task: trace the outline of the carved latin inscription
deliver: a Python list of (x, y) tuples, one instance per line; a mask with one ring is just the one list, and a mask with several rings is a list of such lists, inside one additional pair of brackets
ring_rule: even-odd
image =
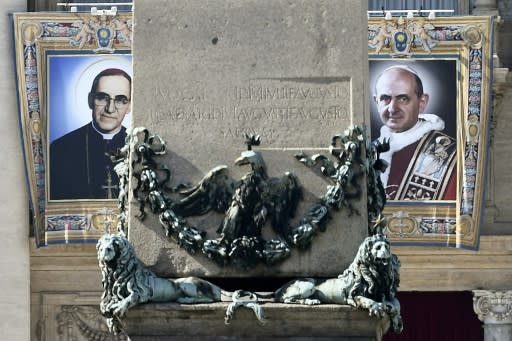
[(279, 146), (290, 145), (285, 133), (291, 129), (297, 133), (307, 134), (313, 128), (317, 128), (348, 125), (351, 113), (350, 80), (346, 78), (300, 78), (294, 79), (286, 78), (284, 79), (262, 79), (250, 80), (245, 84), (234, 84), (227, 89), (189, 87), (170, 89), (164, 85), (155, 85), (152, 91), (156, 105), (149, 112), (152, 124), (157, 126), (165, 122), (172, 122), (176, 128), (223, 139), (228, 143), (236, 143), (247, 133), (256, 133), (264, 137), (267, 142)]

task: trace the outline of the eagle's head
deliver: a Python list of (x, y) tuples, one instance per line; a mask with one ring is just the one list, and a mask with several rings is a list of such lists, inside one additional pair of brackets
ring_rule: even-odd
[(248, 150), (242, 152), (240, 157), (235, 160), (235, 165), (241, 166), (246, 165), (251, 165), (252, 170), (264, 174), (266, 173), (266, 166), (261, 154), (252, 150)]

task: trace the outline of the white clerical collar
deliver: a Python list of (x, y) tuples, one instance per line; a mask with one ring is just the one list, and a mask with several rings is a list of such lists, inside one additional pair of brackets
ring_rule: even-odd
[(122, 127), (121, 125), (112, 133), (103, 133), (98, 130), (94, 123), (94, 121), (92, 121), (92, 126), (96, 132), (102, 136), (104, 140), (112, 140), (117, 133), (119, 133), (119, 130), (120, 132)]
[(445, 125), (443, 120), (436, 115), (430, 114), (420, 114), (417, 123), (411, 128), (402, 132), (394, 132), (385, 125), (381, 127), (379, 139), (381, 143), (385, 138), (389, 140), (391, 150), (389, 151), (393, 153), (417, 141), (425, 134), (434, 130), (444, 130)]
[(386, 186), (391, 166), (391, 160), (394, 153), (399, 151), (405, 147), (419, 140), (427, 133), (434, 130), (441, 131), (445, 129), (445, 123), (441, 118), (433, 114), (420, 114), (417, 123), (411, 128), (402, 132), (394, 132), (384, 125), (381, 127), (379, 141), (382, 143), (384, 139), (389, 139), (390, 151), (380, 154), (380, 158), (386, 161), (389, 165), (385, 172), (381, 173), (381, 179), (384, 186)]

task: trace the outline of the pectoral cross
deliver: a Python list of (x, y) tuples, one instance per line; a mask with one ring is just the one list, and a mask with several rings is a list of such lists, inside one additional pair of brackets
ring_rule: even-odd
[(399, 236), (400, 238), (404, 238), (406, 235), (406, 233), (404, 231), (404, 227), (408, 227), (408, 225), (404, 223), (404, 219), (400, 217), (400, 218), (399, 222), (395, 224), (396, 225), (394, 226), (399, 228)]
[(112, 178), (111, 174), (110, 167), (107, 167), (107, 181), (106, 179), (107, 184), (102, 186), (102, 190), (103, 189), (106, 191), (107, 199), (113, 199), (112, 190), (114, 189), (118, 189), (118, 186), (116, 185), (112, 185)]
[(103, 219), (98, 222), (98, 226), (99, 224), (103, 229), (105, 233), (112, 233), (111, 229), (113, 221), (112, 217), (113, 215), (113, 211), (105, 207), (101, 208), (103, 209), (98, 210), (98, 215), (102, 215)]
[(404, 228), (409, 228), (410, 226), (404, 222), (405, 219), (409, 220), (408, 218), (408, 214), (402, 211), (400, 211), (393, 215), (393, 218), (398, 218), (398, 222), (393, 224), (393, 230), (398, 227), (399, 231), (398, 233), (399, 237), (404, 238), (407, 234), (408, 233), (404, 232)]

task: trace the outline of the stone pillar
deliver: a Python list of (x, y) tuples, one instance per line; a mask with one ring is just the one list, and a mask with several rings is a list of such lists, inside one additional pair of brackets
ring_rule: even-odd
[[(311, 174), (311, 170), (299, 164), (293, 155), (302, 152), (306, 154), (327, 153), (331, 137), (352, 124), (364, 124), (368, 118), (368, 80), (367, 42), (359, 38), (367, 34), (367, 3), (359, 0), (323, 0), (320, 5), (315, 1), (281, 0), (237, 1), (137, 0), (134, 16), (135, 23), (133, 53), (133, 113), (147, 112), (152, 114), (134, 114), (132, 125), (145, 127), (172, 144), (172, 154), (179, 155), (179, 159), (168, 155), (159, 159), (162, 164), (173, 164), (173, 183), (198, 182), (217, 165), (228, 165), (230, 177), (240, 180), (248, 169), (231, 166), (243, 147), (243, 133), (260, 133), (265, 152), (264, 161), (271, 177), (289, 172), (298, 178), (305, 196), (295, 216), (300, 218), (325, 192), (326, 181)], [(215, 262), (198, 260), (170, 239), (160, 238), (161, 230), (149, 227), (149, 221), (134, 218), (139, 206), (132, 200), (129, 227), (129, 239), (142, 262), (162, 277), (210, 276), (233, 277), (251, 276), (300, 277), (308, 276), (333, 277), (348, 266), (367, 233), (366, 207), (360, 206), (361, 215), (344, 216), (345, 211), (333, 212), (330, 232), (318, 235), (313, 244), (306, 252), (293, 252), (293, 256), (269, 268), (259, 267), (250, 272), (241, 272), (234, 267), (220, 268)], [(206, 240), (218, 237), (215, 231), (224, 217), (212, 214), (210, 218), (202, 220), (198, 228), (207, 232)], [(334, 232), (335, 226), (343, 221), (343, 234)], [(157, 43), (160, 41), (174, 41), (171, 45)], [(171, 58), (171, 64), (152, 61), (164, 61)], [(209, 148), (198, 148), (206, 142)]]
[(484, 324), (484, 341), (505, 341), (512, 340), (512, 291), (473, 290), (473, 295), (474, 293), (473, 304), (474, 310), (478, 317)]
[(472, 13), (474, 15), (498, 15), (498, 7), (497, 0), (476, 0), (474, 3)]
[(0, 216), (2, 220), (0, 224), (0, 269), (2, 269), (0, 277), (0, 322), (1, 338), (5, 340), (30, 340), (30, 280), (28, 224), (28, 199), (22, 153), (16, 97), (14, 62), (12, 47), (13, 33), (8, 14), (14, 12), (26, 11), (27, 0), (0, 1), (0, 75), (0, 102), (2, 106), (0, 113), (0, 136), (2, 148), (2, 163), (0, 167), (0, 187), (3, 193), (0, 199)]
[(501, 27), (502, 21), (499, 15), (498, 4), (498, 0), (476, 0), (473, 7), (472, 12), (473, 15), (494, 16), (495, 18), (495, 24), (494, 48), (493, 46), (494, 52), (493, 59), (494, 67), (501, 67), (500, 57), (499, 59), (500, 53), (499, 47), (497, 44)]

